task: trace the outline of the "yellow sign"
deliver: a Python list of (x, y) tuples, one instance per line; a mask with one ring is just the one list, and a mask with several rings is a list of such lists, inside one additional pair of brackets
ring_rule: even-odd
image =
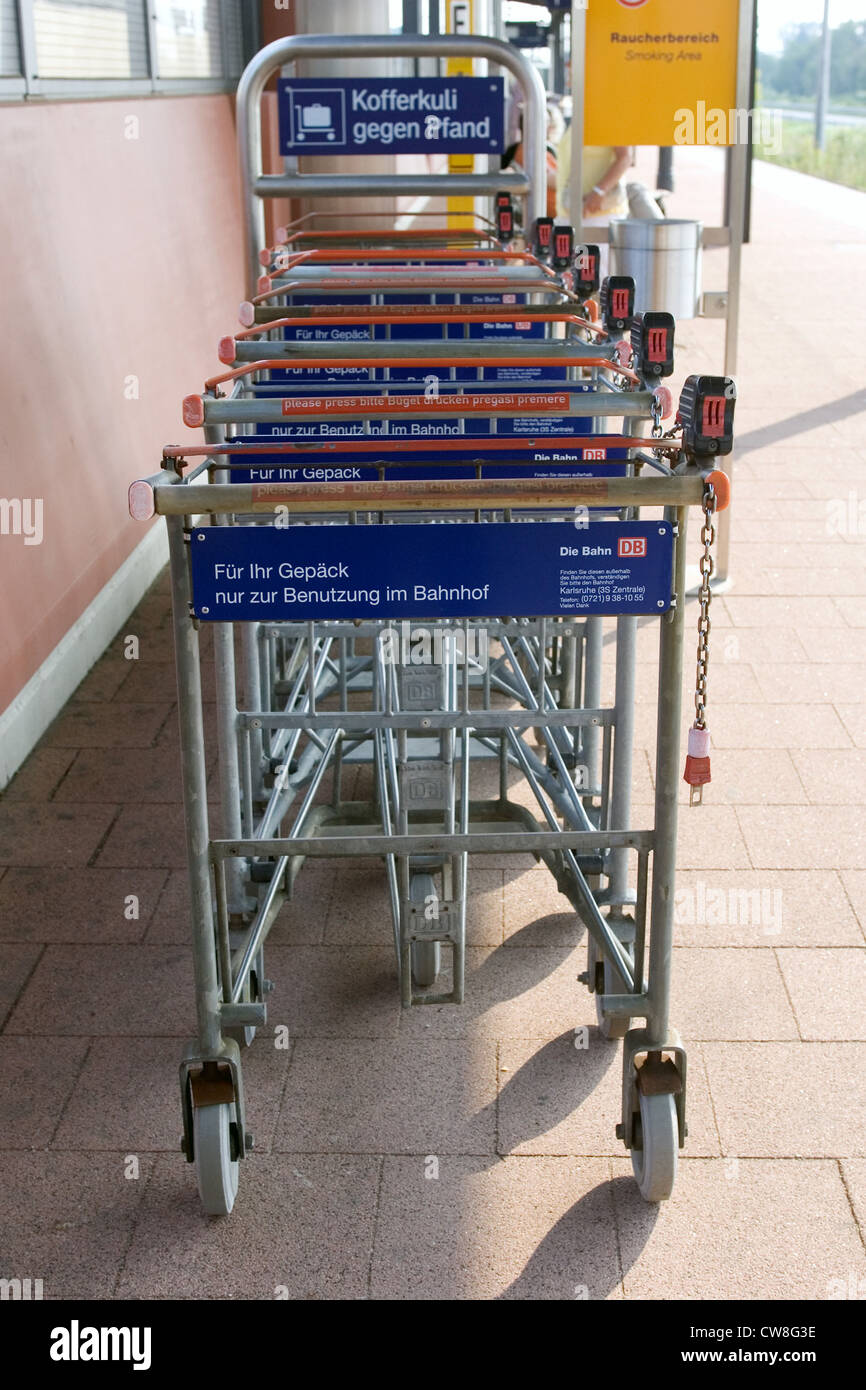
[[(446, 15), (446, 29), (448, 33), (458, 36), (474, 33), (474, 0), (448, 0)], [(447, 198), (448, 225), (454, 227), (472, 226), (475, 201), (470, 197), (458, 196)], [(474, 158), (472, 154), (456, 153), (448, 155), (448, 169), (451, 174), (470, 174), (474, 172)], [(446, 76), (473, 76), (473, 59), (468, 58), (450, 58), (446, 60)]]
[(585, 123), (584, 140), (586, 145), (623, 145), (730, 144), (737, 140), (738, 121), (735, 115), (739, 0), (630, 0), (591, 0), (586, 12)]

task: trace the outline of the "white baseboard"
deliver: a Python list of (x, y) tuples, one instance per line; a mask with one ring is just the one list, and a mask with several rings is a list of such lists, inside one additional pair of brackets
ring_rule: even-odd
[(10, 704), (0, 715), (0, 789), (5, 787), (48, 727), (120, 629), (167, 561), (168, 551), (166, 528), (161, 519), (147, 534)]

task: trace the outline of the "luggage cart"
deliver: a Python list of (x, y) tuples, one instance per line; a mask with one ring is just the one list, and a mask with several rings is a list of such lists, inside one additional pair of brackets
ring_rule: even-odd
[[(246, 307), (247, 330), (219, 344), (225, 371), (184, 402), (185, 421), (205, 429), (206, 445), (165, 449), (161, 471), (129, 489), (132, 516), (167, 516), (199, 1031), (180, 1068), (185, 1148), (208, 1213), (230, 1212), (248, 1148), (240, 1050), (266, 1018), (263, 943), (306, 858), (362, 856), (385, 860), (402, 1004), (458, 1003), (463, 999), (467, 860), (474, 853), (532, 853), (549, 868), (587, 927), (590, 987), (606, 1037), (624, 1037), (621, 1139), (631, 1152), (640, 1191), (651, 1202), (669, 1197), (685, 1132), (686, 1054), (668, 1019), (678, 775), (686, 525), (689, 507), (724, 505), (726, 480), (710, 466), (726, 450), (733, 410), (732, 384), (692, 378), (681, 398), (682, 438), (660, 435), (665, 404), (655, 355), (641, 351), (641, 327), (604, 286), (598, 327), (590, 304), (525, 252), (500, 270), (482, 228), (469, 266), (443, 233), (425, 247), (422, 232), (403, 256), (383, 245), (349, 248), (351, 267), (311, 230), (287, 232), (313, 254), (283, 271), (266, 247), (251, 245), (257, 263), (279, 271)], [(635, 615), (659, 619), (659, 716), (653, 825), (638, 831), (628, 824)], [(333, 418), (365, 422), (362, 436), (338, 436), (334, 458), (360, 458), (361, 477), (329, 482), (288, 479), (281, 469), (326, 454), (319, 440), (288, 443), (246, 434), (226, 442), (224, 429)], [(426, 330), (462, 328), (460, 338), (315, 344), (254, 335), (358, 320), (391, 333), (403, 316), (382, 296), (405, 289), (427, 300), (408, 310)], [(198, 634), (200, 622), (214, 623), (223, 839), (209, 836)], [(527, 465), (529, 438), (498, 433), (529, 413), (536, 419), (591, 421), (586, 433), (548, 437), (572, 451), (569, 467)], [(425, 442), (421, 456), (398, 434), (368, 432), (371, 420), (439, 418), (455, 407), (487, 432)], [(256, 129), (258, 96), (275, 67), (324, 41), (283, 40), (258, 54), (240, 83), (242, 142)], [(561, 337), (492, 343), (469, 336), (489, 316), (548, 323)], [(617, 618), (616, 696), (610, 709), (599, 698), (601, 620)], [(413, 670), (400, 627), (435, 624), (445, 656)], [(361, 751), (372, 761), (375, 793), (367, 800), (342, 800), (341, 773)], [(460, 304), (460, 294), (513, 292), (548, 295), (512, 310)], [(294, 369), (366, 374), (364, 388), (274, 379)], [(443, 396), (426, 396), (406, 376), (434, 364), (451, 372)], [(481, 39), (484, 55), (522, 72), (527, 65), (507, 46)], [(498, 796), (473, 796), (473, 769), (497, 768)], [(535, 800), (535, 812), (508, 796), (509, 770), (520, 771)], [(540, 373), (533, 381), (504, 385), (483, 375), (504, 368)], [(448, 52), (473, 40), (411, 40), (412, 51)], [(598, 737), (600, 756), (589, 785), (578, 777)], [(248, 199), (287, 189), (256, 177)], [(276, 481), (260, 477), (262, 455), (278, 459)], [(495, 661), (478, 659), (480, 633), (497, 648)], [(364, 306), (331, 301), (358, 290), (368, 298)], [(333, 773), (331, 803), (318, 798), (327, 774)], [(367, 52), (394, 52), (390, 40), (375, 39)], [(445, 310), (431, 298), (443, 292), (458, 300)], [(538, 192), (530, 179), (522, 190), (533, 208)], [(345, 574), (347, 586), (311, 586)], [(322, 298), (313, 306), (294, 302), (311, 291)], [(609, 416), (624, 419), (621, 434), (607, 429)], [(234, 626), (244, 634), (237, 670)], [(652, 420), (652, 439), (632, 426)]]

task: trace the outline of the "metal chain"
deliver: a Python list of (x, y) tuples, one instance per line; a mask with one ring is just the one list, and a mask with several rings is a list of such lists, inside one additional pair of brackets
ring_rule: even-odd
[(715, 568), (711, 548), (716, 537), (712, 518), (716, 508), (716, 498), (713, 485), (708, 483), (703, 499), (704, 521), (701, 531), (701, 541), (705, 549), (699, 561), (701, 584), (699, 592), (700, 612), (698, 622), (698, 635), (695, 695), (695, 728), (705, 729), (705, 707), (707, 700), (707, 674), (709, 658), (709, 638), (711, 626), (709, 613), (712, 597), (710, 581)]
[(651, 405), (651, 413), (653, 423), (651, 433), (653, 438), (658, 438), (662, 437), (663, 433), (661, 422), (661, 405), (654, 395)]

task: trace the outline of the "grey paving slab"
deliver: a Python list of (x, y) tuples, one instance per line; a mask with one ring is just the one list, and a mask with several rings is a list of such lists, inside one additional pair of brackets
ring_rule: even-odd
[(160, 869), (136, 869), (108, 870), (90, 867), (51, 870), (49, 889), (44, 868), (10, 868), (0, 884), (0, 940), (77, 943), (98, 942), (134, 942), (142, 939), (154, 912), (167, 872)]
[(797, 869), (801, 868), (850, 869), (866, 867), (866, 843), (860, 810), (853, 806), (822, 806), (819, 811), (812, 807), (789, 807), (782, 816), (770, 808), (744, 807), (736, 812), (755, 868)]
[(496, 1121), (496, 1043), (490, 1039), (450, 1040), (425, 1038), (323, 1041), (300, 1037), (295, 1044), (275, 1140), (275, 1148), (298, 1152), (494, 1154)]
[(45, 1148), (52, 1138), (65, 1104), (82, 1066), (88, 1046), (88, 1040), (51, 1037), (27, 1037), (3, 1035), (0, 1039), (0, 1073), (3, 1077), (3, 1085), (0, 1089), (0, 1149), (19, 1150)]
[(772, 949), (737, 950), (733, 948), (675, 948), (672, 968), (671, 1017), (679, 1031), (687, 1039), (792, 1039), (798, 1036), (797, 1026)]
[(0, 862), (8, 866), (63, 866), (86, 865), (101, 844), (118, 813), (117, 805), (90, 804), (82, 809), (52, 805), (31, 805), (24, 802), (4, 802), (0, 807)]
[(674, 915), (674, 941), (681, 946), (855, 946), (863, 944), (863, 935), (839, 873), (833, 870), (688, 870), (677, 873)]
[(117, 1289), (119, 1298), (172, 1298), (180, 1288), (185, 1296), (199, 1299), (292, 1300), (362, 1299), (366, 1298), (381, 1159), (332, 1155), (252, 1155), (244, 1161), (236, 1204), (230, 1220), (204, 1217), (199, 1206), (194, 1175), (180, 1156), (157, 1159)]
[(35, 943), (7, 944), (0, 953), (0, 1027), (4, 1026), (38, 961), (43, 948)]
[(778, 949), (777, 956), (802, 1037), (809, 1040), (851, 1040), (866, 1041), (866, 945), (853, 949)]
[[(96, 1038), (54, 1135), (52, 1147), (63, 1150), (119, 1150), (136, 1153), (159, 1151), (178, 1153), (182, 1121), (178, 1072), (184, 1044), (177, 1038), (123, 1037)], [(242, 1057), (249, 1130), (254, 1134), (256, 1152), (269, 1150), (276, 1122), (291, 1049), (275, 1048), (273, 1037), (257, 1035)], [(14, 1039), (28, 1045), (41, 1044), (43, 1039)]]
[(38, 803), (47, 801), (76, 756), (75, 750), (40, 747), (33, 752), (3, 792), (3, 801)]
[(822, 1301), (828, 1297), (835, 1279), (852, 1269), (866, 1275), (866, 1258), (835, 1162), (792, 1162), (695, 1158), (680, 1160), (675, 1199), (652, 1208), (642, 1201), (632, 1180), (627, 1160), (614, 1161), (613, 1196), (624, 1271), (624, 1288), (627, 1299), (717, 1300), (721, 1299)]
[[(111, 945), (50, 945), (46, 949), (6, 1026), (8, 1033), (101, 1036), (147, 1035), (192, 1036), (194, 1031), (194, 998), (190, 952), (174, 947)], [(8, 949), (37, 952), (34, 946)]]
[(807, 1158), (866, 1155), (866, 1134), (862, 1121), (866, 1099), (866, 1045), (858, 1042), (759, 1042), (737, 1043), (707, 1042), (703, 1049), (724, 1154), (752, 1157)]
[[(594, 1026), (551, 1040), (508, 1039), (500, 1044), (499, 1069), (499, 1152), (526, 1155), (618, 1156), (625, 1152), (614, 1131), (621, 1118), (622, 1054), (618, 1044), (604, 1039)], [(721, 1150), (709, 1095), (700, 1045), (690, 1043), (688, 1047), (688, 1154), (693, 1155), (718, 1155)]]
[(139, 1159), (136, 1178), (125, 1175), (135, 1170), (122, 1153), (90, 1154), (30, 1151), (4, 1155), (4, 1201), (0, 1209), (0, 1247), (3, 1251), (4, 1270), (15, 1271), (16, 1277), (42, 1278), (44, 1299), (103, 1300), (113, 1296), (151, 1169), (150, 1158)]
[(88, 702), (71, 703), (46, 735), (45, 744), (55, 747), (92, 748), (150, 748), (171, 712), (171, 701), (143, 704), (124, 704), (115, 700), (107, 704), (95, 704)]
[(595, 1300), (621, 1297), (621, 1275), (612, 1216), (608, 1160), (556, 1158), (521, 1159), (442, 1158), (435, 1178), (426, 1176), (433, 1168), (419, 1157), (386, 1159), (385, 1163), (372, 1266), (371, 1297), (392, 1300)]

